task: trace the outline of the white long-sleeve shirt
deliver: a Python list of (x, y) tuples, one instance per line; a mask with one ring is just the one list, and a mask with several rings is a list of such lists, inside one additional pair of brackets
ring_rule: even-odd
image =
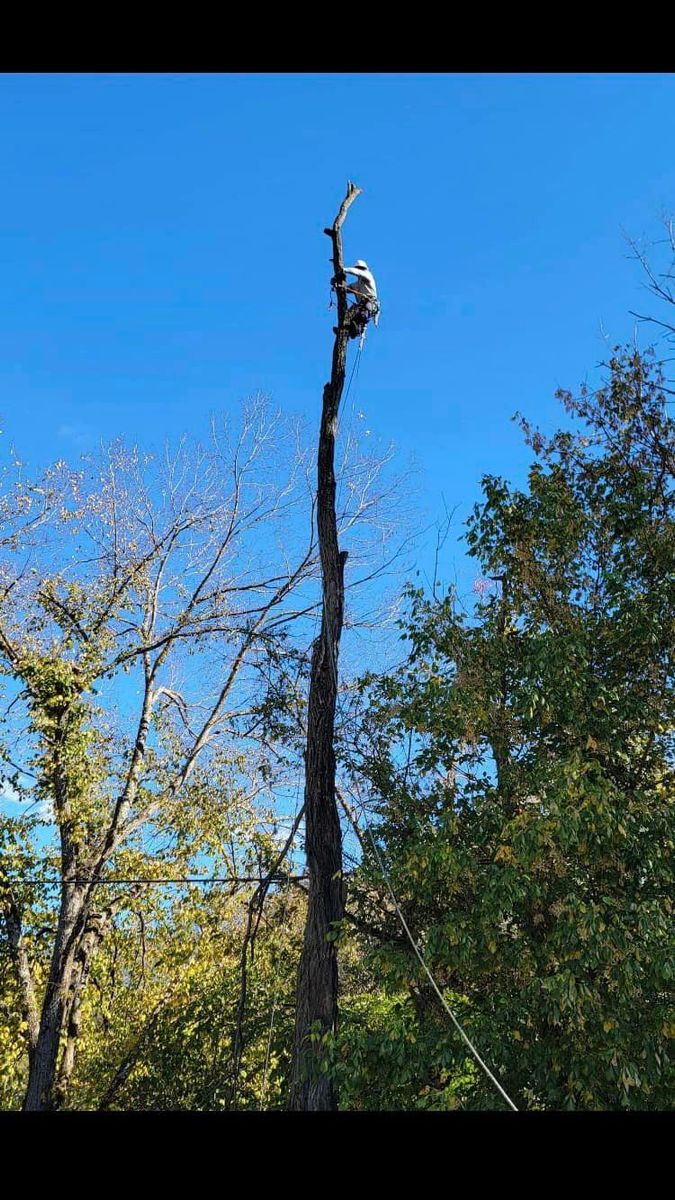
[(356, 276), (357, 280), (354, 284), (350, 284), (351, 289), (368, 299), (377, 300), (377, 290), (373, 274), (368, 270), (357, 267), (344, 267), (345, 273)]

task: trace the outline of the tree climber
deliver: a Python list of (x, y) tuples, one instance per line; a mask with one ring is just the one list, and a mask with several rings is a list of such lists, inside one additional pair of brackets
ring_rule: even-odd
[[(336, 279), (332, 280), (333, 286), (342, 286), (347, 293), (351, 293), (357, 297), (356, 302), (348, 308), (347, 317), (348, 323), (347, 327), (350, 339), (363, 336), (369, 320), (373, 318), (373, 323), (377, 327), (380, 309), (374, 277), (364, 260), (358, 259), (353, 267), (344, 267), (345, 274), (356, 276), (356, 282), (352, 284), (337, 284)], [(336, 327), (333, 332), (338, 332)]]

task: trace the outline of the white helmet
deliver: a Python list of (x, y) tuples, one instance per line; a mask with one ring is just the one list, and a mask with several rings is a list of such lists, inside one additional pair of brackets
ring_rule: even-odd
[(355, 263), (356, 267), (364, 270), (368, 270), (368, 265), (363, 259), (358, 259)]

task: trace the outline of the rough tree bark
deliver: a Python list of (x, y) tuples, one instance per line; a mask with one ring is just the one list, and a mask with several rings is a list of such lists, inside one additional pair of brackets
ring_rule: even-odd
[(75, 951), (78, 943), (78, 930), (86, 919), (86, 913), (82, 887), (64, 879), (62, 886), (62, 900), (57, 930), (38, 1036), (31, 1060), (28, 1087), (23, 1107), (25, 1111), (49, 1110), (54, 1107), (53, 1088), (59, 1049), (63, 1018), (72, 984)]
[(338, 980), (337, 951), (331, 936), (344, 913), (342, 893), (342, 842), (335, 787), (334, 727), (337, 689), (337, 667), (344, 606), (344, 566), (347, 554), (339, 550), (336, 523), (334, 457), (338, 411), (345, 380), (348, 338), (345, 280), (341, 228), (349, 208), (362, 190), (350, 183), (332, 227), (323, 231), (332, 239), (334, 274), (337, 284), (337, 320), (330, 381), (324, 386), (317, 466), (317, 516), (323, 587), (322, 626), (312, 650), (305, 763), (305, 845), (309, 877), (307, 916), (297, 984), (296, 1015), (289, 1108), (306, 1112), (337, 1109), (337, 1097), (332, 1082), (321, 1073), (313, 1050), (312, 1033), (323, 1036), (335, 1028), (337, 1017)]
[(39, 1034), (40, 1016), (28, 957), (23, 940), (22, 917), (21, 910), (15, 899), (10, 886), (0, 874), (0, 904), (3, 914), (7, 939), (14, 962), (19, 988), (19, 994), (22, 1014), (26, 1025), (27, 1033), (29, 1064), (31, 1064)]

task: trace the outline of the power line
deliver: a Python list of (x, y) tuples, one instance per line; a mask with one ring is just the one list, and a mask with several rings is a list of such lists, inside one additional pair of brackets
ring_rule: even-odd
[[(96, 880), (91, 877), (73, 877), (66, 882), (77, 884), (91, 884), (95, 886), (137, 884), (261, 884), (266, 877), (255, 876), (211, 877), (146, 877), (142, 878), (110, 877)], [(52, 881), (35, 877), (15, 877), (5, 879), (10, 885), (24, 883), (51, 886), (59, 886), (65, 881), (59, 878)], [(284, 873), (274, 877), (270, 882), (300, 882), (308, 879), (307, 875), (288, 875)]]

